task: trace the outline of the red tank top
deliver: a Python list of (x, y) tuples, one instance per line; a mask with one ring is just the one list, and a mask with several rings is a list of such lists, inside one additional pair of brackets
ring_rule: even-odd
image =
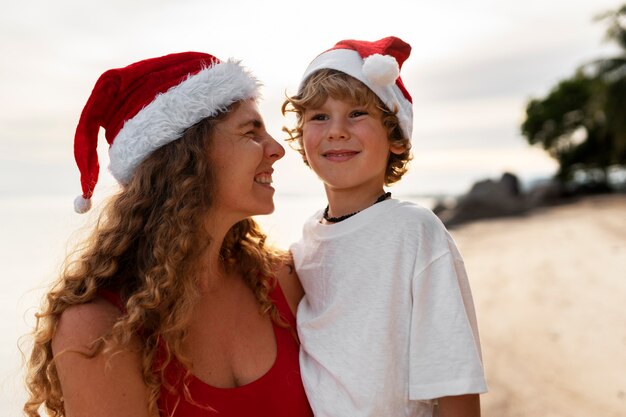
[[(184, 396), (171, 392), (164, 387), (161, 391), (159, 406), (162, 417), (250, 417), (312, 417), (313, 415), (305, 394), (301, 379), (299, 363), (299, 345), (289, 330), (272, 323), (277, 345), (277, 352), (274, 364), (264, 375), (252, 382), (236, 388), (219, 388), (209, 385), (192, 375), (187, 380), (187, 386), (192, 402), (187, 401)], [(278, 284), (271, 296), (281, 316), (295, 329), (296, 321)], [(180, 362), (174, 361), (167, 367), (165, 376), (168, 383), (178, 385), (185, 370)], [(102, 296), (123, 310), (118, 295), (107, 291), (100, 291)]]

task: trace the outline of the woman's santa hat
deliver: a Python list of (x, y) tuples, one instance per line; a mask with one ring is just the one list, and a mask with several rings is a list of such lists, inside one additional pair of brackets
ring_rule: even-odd
[(144, 60), (125, 67), (106, 71), (98, 80), (83, 110), (76, 130), (74, 146), (75, 157), (81, 176), (82, 195), (75, 199), (75, 210), (82, 214), (91, 208), (91, 197), (98, 179), (99, 169), (97, 149), (99, 127), (105, 128), (105, 136), (109, 146), (110, 164), (109, 169), (115, 179), (121, 184), (127, 184), (137, 166), (156, 149), (180, 138), (185, 130), (205, 118), (214, 116), (224, 111), (234, 102), (257, 97), (260, 83), (236, 61), (231, 60), (223, 62), (210, 54), (195, 52), (183, 52)]
[(387, 37), (374, 42), (355, 40), (343, 40), (339, 42), (332, 48), (319, 55), (310, 63), (303, 76), (299, 89), (301, 91), (306, 80), (315, 72), (322, 69), (334, 69), (350, 75), (363, 83), (375, 93), (391, 111), (395, 110), (401, 126), (407, 138), (411, 139), (413, 118), (412, 99), (405, 87), (400, 76), (401, 67), (410, 54), (411, 46), (397, 37)]

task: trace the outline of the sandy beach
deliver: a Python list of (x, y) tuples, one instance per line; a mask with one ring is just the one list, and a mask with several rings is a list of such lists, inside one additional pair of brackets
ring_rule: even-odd
[[(523, 217), (480, 221), (460, 226), (451, 230), (465, 258), (478, 314), (485, 367), (490, 391), (482, 397), (483, 417), (626, 417), (626, 195), (587, 198), (570, 204), (539, 209)], [(49, 249), (49, 242), (64, 242), (76, 226), (67, 220), (67, 200), (61, 199), (56, 210), (47, 209), (56, 214), (52, 222), (45, 216), (33, 215), (41, 204), (18, 206), (2, 213), (7, 220), (26, 213), (30, 225), (37, 235), (19, 242), (7, 241), (3, 251), (5, 274), (21, 284), (8, 287), (0, 299), (4, 322), (0, 321), (6, 340), (0, 348), (0, 416), (19, 415), (24, 395), (19, 367), (21, 360), (14, 341), (26, 332), (25, 317), (32, 317), (32, 309), (42, 281), (52, 278), (54, 267), (64, 251)], [(266, 225), (272, 236), (282, 235), (285, 242), (293, 241), (305, 216), (324, 201), (312, 198), (280, 201), (275, 219), (294, 219), (292, 224), (279, 221)], [(21, 233), (20, 224), (6, 221), (5, 230), (9, 237)], [(40, 253), (45, 258), (33, 263), (30, 253)]]
[(451, 230), (464, 256), (469, 273), (479, 321), (484, 362), (490, 391), (482, 397), (483, 416), (490, 417), (622, 417), (626, 416), (626, 195), (588, 197), (573, 203), (539, 209), (523, 217), (490, 220), (467, 224)]

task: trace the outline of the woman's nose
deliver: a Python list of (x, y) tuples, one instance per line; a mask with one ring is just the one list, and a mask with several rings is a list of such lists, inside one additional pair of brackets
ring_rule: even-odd
[(285, 154), (285, 148), (271, 136), (269, 136), (269, 139), (265, 148), (266, 157), (278, 160), (282, 158)]

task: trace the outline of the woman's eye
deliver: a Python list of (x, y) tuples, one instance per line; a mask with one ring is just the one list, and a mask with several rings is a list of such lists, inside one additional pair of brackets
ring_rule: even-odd
[(244, 137), (245, 137), (249, 139), (257, 141), (259, 138), (255, 132), (253, 132), (255, 131), (245, 132)]

